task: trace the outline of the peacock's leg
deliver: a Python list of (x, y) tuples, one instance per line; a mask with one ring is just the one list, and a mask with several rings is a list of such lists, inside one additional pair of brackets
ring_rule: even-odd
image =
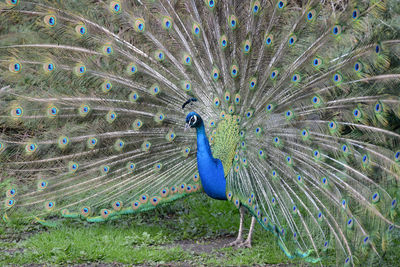
[(238, 235), (236, 240), (226, 245), (229, 246), (235, 246), (239, 245), (243, 243), (242, 234), (243, 230), (244, 214), (245, 211), (243, 206), (242, 205), (239, 209), (240, 215), (240, 223), (239, 228)]
[(240, 244), (239, 243), (239, 247), (245, 247), (249, 248), (253, 247), (251, 245), (251, 241), (252, 235), (254, 228), (256, 220), (254, 216), (253, 215), (249, 231), (248, 236), (246, 240)]

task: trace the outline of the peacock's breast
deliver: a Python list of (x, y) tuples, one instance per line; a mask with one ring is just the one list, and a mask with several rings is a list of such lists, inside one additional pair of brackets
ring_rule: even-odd
[(210, 136), (210, 142), (213, 155), (214, 158), (220, 159), (223, 165), (225, 177), (229, 173), (234, 158), (237, 145), (240, 141), (239, 132), (239, 124), (236, 115), (225, 115), (225, 117), (218, 123), (216, 131), (215, 129)]

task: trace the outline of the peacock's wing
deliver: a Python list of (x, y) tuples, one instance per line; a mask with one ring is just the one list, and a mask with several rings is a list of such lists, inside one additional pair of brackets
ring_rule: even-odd
[(249, 208), (258, 219), (262, 226), (275, 234), (279, 245), (289, 257), (301, 256), (315, 261), (335, 250), (340, 264), (357, 264), (383, 254), (388, 245), (390, 230), (399, 225), (398, 210), (400, 171), (400, 119), (399, 60), (400, 44), (398, 23), (400, 19), (395, 1), (333, 1), (323, 4), (318, 1), (254, 1), (230, 6), (224, 0), (221, 4), (223, 22), (229, 18), (226, 28), (227, 38), (231, 42), (224, 52), (225, 56), (234, 55), (238, 62), (230, 67), (232, 77), (237, 68), (239, 73), (234, 82), (241, 98), (239, 105), (234, 105), (242, 114), (240, 141), (231, 171), (227, 178), (228, 188), (226, 196), (238, 206), (243, 205)]
[[(198, 12), (179, 17), (175, 8), (185, 9), (170, 2), (138, 1), (7, 1), (1, 3), (0, 18), (0, 101), (1, 105), (0, 116), (1, 130), (0, 137), (1, 177), (8, 183), (5, 201), (1, 208), (6, 210), (6, 216), (19, 211), (41, 218), (50, 213), (61, 212), (64, 216), (85, 218), (89, 221), (99, 221), (122, 214), (150, 209), (160, 203), (166, 203), (200, 189), (195, 156), (195, 134), (189, 131), (184, 133), (185, 115), (182, 104), (192, 97), (197, 97), (197, 106), (204, 110), (202, 115), (208, 122), (215, 112), (211, 104), (210, 92), (217, 86), (210, 74), (212, 69), (210, 48), (201, 36), (201, 21)], [(202, 57), (204, 51), (208, 52), (209, 57)]]

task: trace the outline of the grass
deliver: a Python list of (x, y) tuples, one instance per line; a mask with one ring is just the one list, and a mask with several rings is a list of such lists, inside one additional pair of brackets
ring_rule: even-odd
[[(199, 193), (198, 195), (177, 201), (170, 206), (160, 208), (153, 212), (146, 213), (133, 216), (126, 216), (120, 219), (104, 223), (91, 224), (72, 220), (58, 220), (59, 227), (55, 228), (48, 228), (35, 224), (26, 224), (19, 222), (7, 226), (0, 224), (0, 265), (19, 265), (38, 264), (55, 265), (84, 264), (97, 263), (151, 265), (169, 264), (178, 265), (245, 265), (286, 264), (307, 265), (299, 261), (290, 261), (277, 246), (273, 235), (263, 230), (260, 226), (256, 226), (253, 241), (253, 249), (224, 248), (222, 244), (232, 240), (236, 234), (239, 218), (237, 209), (229, 202), (213, 200)], [(384, 265), (393, 266), (400, 261), (400, 257), (395, 253), (395, 249), (400, 247), (399, 237), (394, 247), (387, 254)], [(329, 258), (324, 261), (325, 265), (334, 264), (334, 258)], [(250, 220), (250, 215), (245, 222), (248, 227)]]

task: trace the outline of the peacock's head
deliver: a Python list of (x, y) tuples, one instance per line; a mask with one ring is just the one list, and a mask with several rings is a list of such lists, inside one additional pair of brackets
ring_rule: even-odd
[(203, 123), (202, 119), (199, 114), (196, 114), (198, 113), (192, 111), (192, 112), (189, 113), (186, 118), (186, 124), (185, 129), (190, 128), (196, 128), (202, 125)]

